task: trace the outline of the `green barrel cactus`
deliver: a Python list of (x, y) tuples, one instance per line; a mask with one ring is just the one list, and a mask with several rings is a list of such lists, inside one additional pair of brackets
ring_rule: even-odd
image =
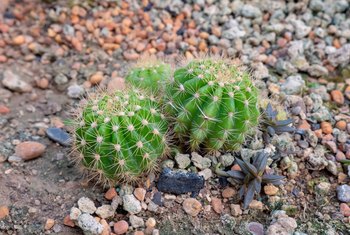
[(75, 149), (79, 152), (77, 159), (85, 169), (94, 175), (98, 176), (100, 180), (110, 183), (123, 182), (134, 182), (145, 173), (154, 170), (157, 166), (157, 160), (164, 155), (167, 149), (166, 138), (167, 128), (167, 123), (164, 117), (160, 112), (159, 106), (156, 101), (139, 90), (126, 89), (122, 91), (116, 91), (113, 95), (102, 92), (90, 95), (78, 112), (74, 134), (75, 140)]
[(177, 137), (182, 141), (188, 141), (191, 150), (197, 150), (201, 147), (211, 150), (236, 150), (244, 141), (246, 137), (258, 124), (260, 115), (258, 105), (258, 91), (253, 82), (248, 72), (242, 71), (231, 63), (219, 58), (205, 58), (191, 61), (187, 65), (176, 70), (170, 84), (167, 87), (167, 99), (166, 109), (169, 114), (174, 120), (174, 131)]
[(163, 90), (165, 82), (171, 77), (171, 66), (152, 57), (143, 57), (135, 66), (135, 67), (130, 70), (126, 77), (126, 81), (135, 87), (144, 89), (153, 93), (157, 93)]

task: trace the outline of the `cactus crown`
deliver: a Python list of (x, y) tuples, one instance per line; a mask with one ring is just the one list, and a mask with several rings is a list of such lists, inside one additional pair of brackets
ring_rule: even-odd
[(171, 77), (171, 69), (170, 65), (165, 63), (158, 60), (154, 57), (150, 56), (143, 56), (138, 62), (130, 71), (126, 77), (126, 81), (136, 87), (140, 88), (156, 93), (164, 89), (165, 81)]
[(159, 107), (154, 98), (149, 97), (138, 90), (125, 90), (123, 91), (117, 91), (111, 95), (104, 92), (100, 92), (93, 94), (86, 100), (77, 116), (75, 131), (75, 146), (79, 154), (77, 158), (78, 162), (95, 175), (105, 182), (112, 183), (126, 181), (135, 181), (144, 173), (153, 170), (156, 166), (157, 159), (163, 155), (167, 148), (166, 143), (167, 123), (164, 119), (163, 115), (159, 112)]
[(171, 82), (167, 87), (167, 110), (170, 115), (174, 117), (174, 132), (181, 141), (188, 140), (191, 150), (198, 150), (201, 145), (209, 150), (235, 150), (244, 142), (249, 130), (257, 125), (260, 114), (257, 104), (258, 91), (251, 79), (249, 73), (242, 71), (231, 63), (219, 58), (215, 59), (205, 58), (192, 61), (183, 67), (176, 70), (173, 78)]

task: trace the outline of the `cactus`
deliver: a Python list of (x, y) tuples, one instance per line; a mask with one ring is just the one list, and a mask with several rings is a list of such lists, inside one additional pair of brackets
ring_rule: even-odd
[(75, 140), (75, 148), (78, 153), (77, 161), (94, 176), (97, 176), (106, 183), (127, 182), (135, 182), (144, 173), (154, 170), (157, 165), (157, 160), (164, 155), (167, 148), (166, 140), (167, 124), (163, 116), (159, 111), (159, 107), (153, 98), (143, 94), (140, 90), (133, 90), (127, 89), (123, 91), (117, 91), (111, 95), (104, 92), (99, 92), (91, 95), (82, 106), (77, 116), (74, 134)]
[(248, 73), (241, 70), (230, 62), (220, 58), (205, 58), (191, 61), (184, 66), (176, 70), (173, 78), (168, 86), (166, 91), (168, 99), (166, 109), (170, 116), (174, 117), (174, 131), (177, 137), (182, 141), (188, 141), (192, 151), (197, 150), (202, 146), (208, 150), (236, 150), (244, 141), (249, 132), (258, 125), (260, 113), (257, 103), (258, 95), (258, 91)]
[(164, 87), (165, 81), (169, 79), (171, 75), (171, 69), (170, 65), (160, 61), (154, 58), (155, 57), (143, 56), (138, 62), (134, 68), (132, 68), (126, 77), (126, 81), (133, 85), (133, 86), (147, 90), (153, 93), (157, 93), (165, 88)]

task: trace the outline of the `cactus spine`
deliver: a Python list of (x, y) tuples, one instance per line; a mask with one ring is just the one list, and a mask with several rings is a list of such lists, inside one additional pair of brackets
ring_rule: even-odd
[(153, 98), (143, 94), (141, 91), (128, 89), (123, 91), (117, 91), (112, 95), (102, 92), (91, 95), (82, 106), (76, 121), (75, 134), (75, 144), (76, 150), (80, 153), (77, 159), (84, 167), (104, 181), (111, 183), (127, 181), (135, 181), (144, 173), (152, 170), (156, 167), (157, 159), (165, 154), (167, 147), (166, 143), (167, 123), (160, 112), (159, 107)]
[(247, 135), (252, 129), (258, 125), (258, 120), (260, 115), (257, 103), (258, 91), (251, 79), (249, 73), (242, 71), (236, 66), (220, 58), (205, 58), (191, 61), (185, 66), (176, 70), (174, 74), (174, 78), (167, 87), (167, 94), (168, 100), (166, 109), (174, 119), (174, 131), (177, 137), (182, 141), (189, 141), (190, 148), (197, 151), (201, 146), (209, 150), (236, 150), (244, 141)]

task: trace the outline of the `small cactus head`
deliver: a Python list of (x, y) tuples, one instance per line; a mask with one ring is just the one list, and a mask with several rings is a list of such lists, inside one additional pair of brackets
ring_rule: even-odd
[(153, 56), (142, 56), (140, 60), (136, 64), (129, 72), (126, 77), (126, 81), (135, 87), (144, 89), (153, 93), (157, 93), (160, 91), (164, 90), (165, 81), (171, 77), (171, 66), (157, 59)]
[(127, 89), (122, 91), (115, 91), (112, 95), (105, 92), (98, 92), (89, 96), (81, 106), (77, 114), (74, 129), (75, 149), (77, 153), (76, 159), (79, 164), (90, 173), (106, 183), (131, 182), (137, 181), (143, 174), (153, 170), (157, 167), (157, 160), (164, 155), (167, 149), (166, 137), (167, 131), (167, 123), (160, 111), (159, 106), (154, 99), (143, 93), (142, 91), (134, 89)]
[(202, 58), (191, 61), (175, 71), (174, 76), (167, 88), (167, 103), (166, 110), (174, 119), (174, 131), (177, 137), (182, 141), (188, 141), (191, 149), (196, 150), (203, 147), (210, 151), (213, 150), (236, 150), (244, 141), (249, 131), (253, 128), (257, 126), (260, 114), (257, 103), (258, 97), (258, 90), (254, 85), (250, 75), (229, 61), (221, 58)]

